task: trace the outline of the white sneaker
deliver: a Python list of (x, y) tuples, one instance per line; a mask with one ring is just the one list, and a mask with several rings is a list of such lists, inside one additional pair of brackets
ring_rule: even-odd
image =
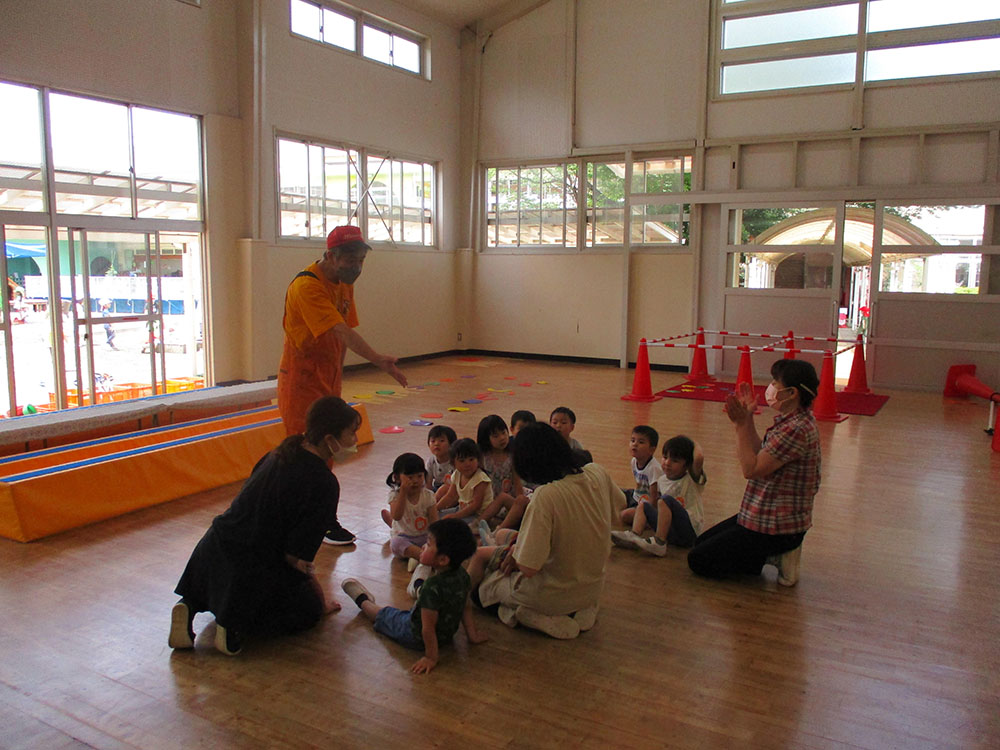
[(649, 554), (660, 557), (664, 557), (667, 552), (667, 544), (657, 541), (655, 537), (643, 538), (638, 538), (638, 549)]
[(551, 637), (559, 639), (573, 639), (579, 636), (581, 629), (580, 625), (573, 617), (566, 615), (555, 616), (547, 615), (523, 606), (519, 606), (516, 611), (517, 620), (525, 626), (545, 633)]
[(515, 609), (501, 603), (498, 608), (498, 619), (504, 624), (511, 628), (516, 628), (518, 623)]
[(375, 599), (369, 590), (359, 581), (353, 578), (348, 578), (343, 580), (341, 586), (344, 592), (357, 604), (357, 600), (362, 594), (366, 596), (368, 601), (375, 605)]
[(480, 542), (480, 546), (496, 546), (496, 539), (486, 520), (480, 520), (478, 526)]
[(778, 576), (777, 580), (780, 585), (788, 587), (794, 586), (799, 581), (801, 553), (801, 544), (800, 546), (781, 555), (778, 562)]
[(643, 539), (629, 529), (622, 531), (611, 531), (611, 537), (612, 541), (615, 546), (626, 549), (639, 549), (639, 543)]
[(420, 588), (433, 571), (430, 566), (423, 564), (418, 564), (413, 571), (411, 578), (406, 590), (408, 595), (415, 600), (419, 593)]
[(173, 649), (189, 649), (194, 647), (194, 634), (192, 628), (193, 615), (185, 601), (182, 599), (173, 606), (171, 614), (171, 626), (168, 639), (168, 646)]
[(598, 610), (598, 606), (595, 605), (579, 610), (575, 613), (572, 616), (579, 626), (581, 633), (590, 630), (596, 622), (596, 618)]

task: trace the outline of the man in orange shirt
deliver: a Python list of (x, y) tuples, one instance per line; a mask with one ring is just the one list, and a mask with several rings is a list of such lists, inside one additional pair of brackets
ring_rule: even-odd
[[(322, 258), (295, 276), (287, 290), (283, 317), (284, 345), (278, 376), (278, 406), (288, 435), (304, 432), (306, 411), (315, 400), (323, 396), (341, 396), (343, 363), (348, 348), (389, 374), (405, 387), (408, 381), (397, 365), (397, 358), (377, 353), (354, 329), (359, 323), (352, 285), (360, 275), (369, 248), (357, 226), (337, 226), (327, 237), (327, 249)], [(326, 535), (325, 542), (333, 544), (352, 544), (355, 536), (338, 525)]]

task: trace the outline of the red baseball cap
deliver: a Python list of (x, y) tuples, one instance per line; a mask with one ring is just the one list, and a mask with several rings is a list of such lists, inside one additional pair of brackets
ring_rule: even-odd
[(327, 249), (330, 250), (336, 249), (340, 252), (361, 252), (370, 250), (370, 246), (365, 243), (361, 231), (358, 227), (351, 225), (342, 225), (334, 228), (329, 234), (327, 238)]

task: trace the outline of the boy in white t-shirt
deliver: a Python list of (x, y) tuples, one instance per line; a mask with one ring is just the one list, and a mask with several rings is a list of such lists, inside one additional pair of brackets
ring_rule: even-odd
[[(703, 468), (704, 457), (699, 447), (688, 437), (680, 435), (667, 440), (663, 445), (662, 474), (657, 483), (658, 499), (654, 501), (640, 501), (640, 506), (634, 514), (631, 530), (611, 532), (613, 541), (617, 546), (639, 549), (655, 556), (664, 556), (668, 545), (683, 547), (691, 547), (703, 527), (703, 511), (700, 497), (702, 488), (707, 481)], [(648, 527), (654, 531), (654, 536), (647, 538), (642, 533)]]
[(630, 438), (631, 467), (635, 483), (634, 489), (624, 489), (627, 505), (620, 515), (622, 521), (627, 527), (632, 525), (638, 505), (645, 500), (655, 507), (659, 494), (657, 481), (664, 475), (660, 464), (654, 459), (659, 437), (655, 429), (647, 425), (639, 425), (633, 428)]

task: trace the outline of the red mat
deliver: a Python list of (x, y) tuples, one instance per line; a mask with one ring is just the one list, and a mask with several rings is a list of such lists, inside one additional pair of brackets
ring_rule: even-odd
[[(734, 391), (734, 383), (716, 382), (707, 384), (695, 385), (685, 383), (657, 392), (656, 396), (720, 402), (724, 402), (727, 396)], [(836, 392), (837, 413), (855, 415), (874, 416), (890, 397), (881, 395)], [(766, 405), (764, 398), (765, 386), (755, 385), (754, 389), (758, 402), (762, 406)]]

